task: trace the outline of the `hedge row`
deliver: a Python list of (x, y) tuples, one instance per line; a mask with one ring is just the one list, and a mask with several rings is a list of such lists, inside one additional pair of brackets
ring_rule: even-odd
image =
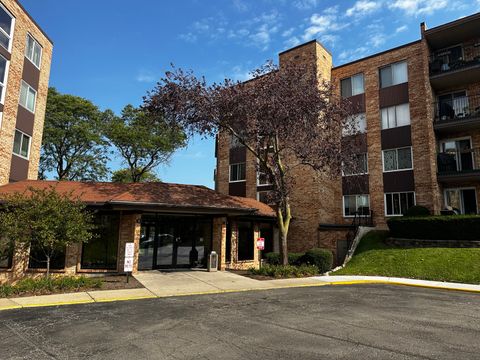
[[(289, 265), (301, 266), (304, 265), (313, 265), (317, 267), (321, 274), (331, 269), (333, 264), (333, 255), (331, 251), (325, 249), (315, 248), (310, 250), (305, 253), (289, 253), (288, 256)], [(279, 265), (281, 262), (281, 258), (279, 253), (272, 253), (274, 252), (265, 254), (267, 263), (271, 265)]]
[(387, 222), (392, 237), (400, 238), (413, 239), (442, 240), (480, 240), (480, 216), (472, 215), (453, 215), (451, 216), (408, 217), (391, 218)]

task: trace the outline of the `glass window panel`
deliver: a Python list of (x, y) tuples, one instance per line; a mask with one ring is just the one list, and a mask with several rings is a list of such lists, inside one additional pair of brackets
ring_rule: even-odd
[(403, 83), (408, 82), (407, 62), (401, 62), (392, 65), (393, 83), (393, 85), (399, 84)]
[(0, 45), (7, 49), (8, 49), (10, 39), (4, 34), (1, 31), (0, 34)]
[(412, 168), (411, 148), (405, 148), (401, 149), (398, 149), (398, 169), (407, 169)]
[(235, 181), (237, 178), (237, 166), (235, 164), (230, 166), (230, 181)]
[(380, 75), (381, 87), (384, 88), (393, 85), (392, 81), (392, 71), (391, 66), (390, 66), (380, 69)]
[(407, 193), (401, 193), (400, 196), (400, 204), (401, 214), (403, 214), (403, 216), (408, 208), (407, 195)]
[(384, 108), (382, 109), (381, 110), (381, 115), (382, 125), (382, 129), (388, 129), (389, 127), (388, 110), (388, 108)]
[(246, 164), (243, 163), (238, 165), (239, 169), (238, 173), (239, 179), (237, 180), (245, 180)]
[(4, 84), (5, 82), (6, 69), (7, 65), (7, 60), (1, 56), (0, 57), (0, 83)]
[(352, 95), (356, 95), (364, 93), (364, 76), (363, 74), (359, 74), (352, 77)]
[(27, 107), (30, 111), (34, 112), (35, 108), (36, 92), (31, 88), (28, 89), (27, 103)]
[(0, 5), (0, 27), (5, 33), (9, 35), (11, 34), (11, 30), (12, 18), (10, 14), (4, 9)]
[(247, 260), (253, 260), (254, 256), (254, 240), (252, 222), (238, 222), (238, 253), (238, 261)]
[(32, 59), (33, 53), (34, 42), (33, 38), (29, 35), (27, 35), (26, 53), (27, 58)]
[(386, 211), (387, 215), (392, 215), (393, 213), (393, 205), (392, 194), (386, 194), (385, 199), (386, 197)]
[(34, 49), (33, 55), (33, 59), (32, 59), (34, 64), (38, 67), (40, 67), (41, 57), (41, 47), (36, 42)]
[(415, 199), (414, 194), (413, 192), (409, 192), (408, 194), (407, 192), (407, 210), (411, 207), (415, 205)]
[(351, 78), (349, 78), (341, 80), (341, 92), (342, 98), (346, 98), (352, 96), (352, 85)]
[(356, 203), (355, 196), (354, 196), (348, 195), (350, 196), (344, 196), (344, 215), (346, 216), (350, 216), (354, 215), (356, 208)]
[(22, 139), (22, 133), (17, 130), (15, 132), (14, 141), (13, 152), (18, 155), (20, 154), (21, 145)]
[(400, 209), (400, 194), (396, 193), (398, 194), (392, 194), (393, 202), (393, 213), (394, 215), (398, 215), (401, 214)]
[(397, 163), (396, 154), (396, 150), (388, 150), (384, 151), (384, 170), (386, 171), (397, 170)]
[(409, 125), (410, 123), (410, 116), (409, 103), (405, 104), (399, 105), (395, 107), (396, 115), (396, 126), (402, 126)]
[(24, 82), (23, 82), (22, 81), (21, 87), (20, 100), (19, 100), (21, 105), (25, 107), (27, 106), (28, 87)]
[(24, 157), (28, 157), (29, 146), (30, 142), (30, 137), (26, 135), (23, 135), (22, 140), (21, 148), (21, 152), (20, 155)]
[(365, 113), (361, 113), (356, 116), (356, 127), (358, 132), (361, 133), (365, 133), (366, 131), (366, 117)]
[(387, 107), (389, 123), (389, 128), (393, 128), (397, 126), (396, 118), (395, 113), (395, 107), (389, 107), (388, 109)]
[(369, 215), (369, 196), (367, 195), (358, 195), (357, 198), (357, 210), (360, 215)]

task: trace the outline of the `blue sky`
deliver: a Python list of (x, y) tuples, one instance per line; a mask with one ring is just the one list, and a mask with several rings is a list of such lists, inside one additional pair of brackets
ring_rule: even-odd
[[(127, 104), (139, 105), (147, 91), (152, 89), (172, 61), (177, 66), (192, 69), (198, 74), (205, 75), (208, 81), (217, 81), (227, 77), (240, 80), (247, 79), (249, 71), (269, 59), (276, 61), (278, 52), (313, 39), (318, 39), (333, 53), (335, 66), (343, 63), (418, 39), (420, 22), (424, 21), (431, 27), (480, 11), (480, 0), (290, 0), (184, 0), (168, 1), (146, 0), (19, 0), (54, 41), (54, 52), (50, 83), (60, 91), (88, 98), (103, 109), (109, 108), (118, 113)], [(205, 185), (213, 187), (213, 172), (215, 164), (213, 139), (194, 139), (187, 148), (177, 152), (168, 166), (163, 166), (157, 171), (163, 181)], [(111, 168), (119, 167), (118, 161), (111, 161)]]

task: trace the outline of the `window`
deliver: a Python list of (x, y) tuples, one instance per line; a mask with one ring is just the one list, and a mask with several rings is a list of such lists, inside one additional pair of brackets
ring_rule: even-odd
[(415, 196), (414, 192), (403, 192), (399, 193), (385, 193), (385, 216), (399, 216), (404, 215), (409, 208), (415, 205)]
[(355, 135), (361, 133), (365, 133), (366, 131), (366, 117), (365, 113), (360, 113), (351, 116), (347, 118), (344, 128), (342, 130), (342, 135), (344, 136), (348, 136)]
[(5, 92), (6, 80), (8, 71), (8, 67), (9, 63), (4, 57), (0, 55), (0, 103), (4, 103)]
[(407, 61), (395, 63), (380, 69), (380, 78), (381, 88), (383, 88), (403, 83), (408, 82), (408, 78)]
[(115, 270), (117, 266), (118, 236), (119, 226), (119, 217), (118, 213), (114, 214), (100, 213), (95, 216), (96, 233), (98, 236), (88, 242), (83, 244), (82, 249), (81, 267), (84, 269), (104, 269)]
[(383, 172), (413, 169), (412, 158), (412, 148), (410, 147), (403, 148), (386, 150), (382, 151), (383, 157)]
[(31, 137), (25, 134), (18, 130), (15, 130), (14, 141), (13, 149), (13, 153), (17, 155), (27, 159), (29, 158), (29, 154)]
[(344, 217), (348, 217), (358, 215), (365, 216), (369, 216), (370, 212), (369, 195), (344, 195), (343, 198)]
[(24, 81), (22, 80), (21, 88), (20, 99), (19, 101), (20, 105), (32, 112), (32, 113), (35, 112), (36, 94), (37, 94), (35, 90), (29, 85)]
[(245, 146), (240, 142), (239, 138), (233, 135), (231, 135), (230, 140), (230, 148), (237, 148)]
[(382, 129), (386, 129), (398, 127), (403, 126), (410, 125), (410, 112), (408, 103), (400, 105), (394, 106), (381, 109)]
[(235, 164), (231, 164), (230, 167), (230, 182), (245, 181), (246, 175), (246, 164), (244, 163), (239, 163)]
[[(47, 266), (47, 259), (43, 250), (43, 249), (34, 242), (32, 242), (30, 250), (30, 255), (28, 268), (33, 269), (45, 269)], [(53, 255), (50, 260), (50, 269), (55, 270), (63, 270), (65, 267), (65, 249), (60, 251), (56, 251)]]
[(442, 95), (438, 97), (438, 115), (440, 118), (440, 120), (449, 120), (457, 118), (462, 118), (470, 116), (470, 110), (469, 99), (467, 95), (466, 91), (458, 91), (458, 92)]
[(344, 166), (342, 170), (342, 175), (344, 176), (359, 175), (367, 174), (368, 172), (368, 158), (367, 153), (361, 153), (363, 154), (359, 154), (355, 155), (355, 158), (352, 164), (344, 165)]
[(362, 74), (358, 74), (351, 77), (344, 79), (341, 80), (341, 92), (342, 98), (347, 98), (356, 95), (364, 93), (364, 75)]
[(258, 186), (262, 186), (271, 185), (271, 182), (269, 177), (266, 171), (263, 171), (266, 169), (262, 166), (257, 172), (257, 184)]
[(14, 19), (12, 15), (0, 4), (0, 45), (9, 51), (10, 51), (11, 47), (11, 40), (13, 32), (14, 24)]
[(14, 249), (14, 245), (12, 241), (8, 242), (3, 240), (0, 244), (0, 269), (8, 269), (12, 267), (12, 262)]
[(257, 200), (265, 204), (272, 205), (274, 205), (272, 201), (271, 192), (272, 191), (266, 190), (262, 191), (257, 191)]
[(449, 209), (453, 210), (458, 213), (463, 214), (478, 214), (477, 201), (477, 197), (475, 188), (456, 188), (454, 189), (445, 189), (444, 194), (445, 202), (445, 206)]
[(24, 55), (38, 68), (40, 68), (42, 49), (42, 48), (38, 42), (29, 34), (27, 36), (26, 54)]
[(254, 245), (253, 227), (251, 222), (237, 222), (238, 240), (238, 261), (247, 260), (254, 260), (254, 249), (255, 243)]

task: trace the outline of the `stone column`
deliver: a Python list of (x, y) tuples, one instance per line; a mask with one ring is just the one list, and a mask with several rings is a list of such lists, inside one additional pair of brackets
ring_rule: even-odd
[(138, 270), (138, 261), (139, 247), (141, 224), (140, 222), (141, 218), (141, 214), (121, 214), (120, 218), (119, 233), (117, 264), (117, 272), (123, 273), (124, 262), (125, 254), (125, 244), (128, 242), (135, 242), (135, 251), (133, 269), (132, 273), (135, 274)]
[(72, 275), (76, 274), (78, 268), (81, 260), (81, 254), (82, 244), (73, 244), (69, 246), (67, 246), (65, 256), (65, 274), (68, 275)]
[(258, 238), (260, 238), (260, 232), (259, 225), (258, 223), (254, 223), (253, 236), (254, 257), (254, 266), (255, 268), (259, 268), (261, 259), (260, 252), (261, 254), (260, 250), (257, 249), (256, 243)]
[(227, 217), (215, 217), (213, 220), (213, 231), (212, 246), (212, 250), (218, 254), (218, 270), (225, 270), (226, 266), (226, 237), (227, 233), (226, 228)]

